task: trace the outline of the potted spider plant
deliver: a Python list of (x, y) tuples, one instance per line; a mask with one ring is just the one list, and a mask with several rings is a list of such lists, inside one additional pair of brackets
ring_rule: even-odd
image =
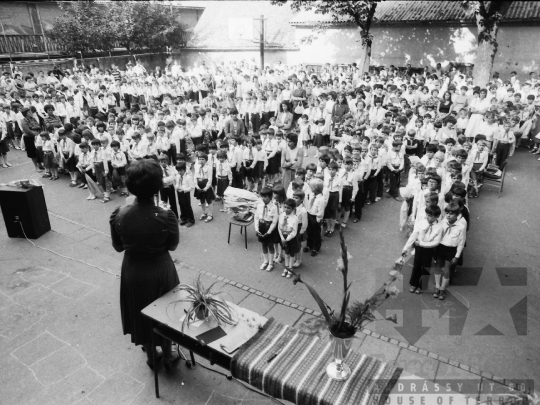
[[(348, 281), (349, 259), (353, 258), (348, 252), (342, 229), (340, 231), (341, 256), (338, 260), (337, 270), (342, 273), (343, 281), (343, 296), (339, 312), (335, 311), (324, 301), (313, 287), (302, 279), (300, 275), (293, 272), (293, 283), (303, 283), (317, 303), (326, 321), (333, 345), (334, 361), (327, 366), (327, 375), (336, 380), (346, 380), (351, 374), (350, 368), (343, 362), (351, 347), (354, 335), (368, 324), (376, 320), (375, 311), (385, 300), (391, 297), (396, 298), (399, 291), (396, 286), (392, 285), (402, 275), (397, 271), (391, 271), (388, 280), (370, 297), (363, 301), (355, 301), (350, 304), (350, 290), (352, 283)], [(397, 324), (397, 317), (395, 315), (385, 318)]]
[(187, 297), (179, 300), (176, 302), (187, 302), (191, 304), (189, 308), (185, 310), (186, 314), (182, 323), (182, 333), (187, 325), (188, 327), (197, 320), (202, 320), (206, 319), (210, 316), (214, 317), (219, 325), (223, 324), (234, 325), (238, 322), (232, 318), (232, 310), (220, 296), (221, 292), (215, 292), (214, 287), (218, 282), (213, 283), (208, 287), (203, 286), (200, 274), (196, 281), (195, 285), (182, 284), (178, 286), (178, 289), (187, 293)]

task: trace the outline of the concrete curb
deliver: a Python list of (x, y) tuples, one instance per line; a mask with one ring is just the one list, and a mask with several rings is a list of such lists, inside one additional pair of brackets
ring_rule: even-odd
[[(420, 354), (451, 366), (467, 371), (478, 376), (483, 380), (487, 380), (504, 385), (510, 388), (514, 381), (506, 379), (478, 369), (457, 361), (444, 357), (432, 352), (419, 348), (408, 343), (396, 340), (367, 329), (362, 329), (362, 333), (371, 337), (410, 351), (416, 353)], [(219, 281), (276, 303), (316, 317), (322, 317), (321, 313), (312, 309), (301, 306), (278, 297), (273, 296), (243, 284), (223, 277), (184, 262), (174, 262), (178, 265), (215, 279)], [(52, 212), (48, 211), (49, 215), (67, 222), (81, 227), (110, 238), (110, 234), (70, 219)]]

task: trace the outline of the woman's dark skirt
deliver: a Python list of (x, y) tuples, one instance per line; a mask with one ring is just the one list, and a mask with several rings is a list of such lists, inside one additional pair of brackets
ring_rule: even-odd
[(313, 142), (313, 146), (317, 147), (315, 148), (319, 148), (322, 146), (326, 146), (325, 140), (323, 135), (318, 133), (318, 134), (315, 135)]
[(198, 187), (202, 189), (200, 190), (196, 189), (195, 190), (194, 194), (195, 198), (199, 200), (202, 204), (206, 203), (210, 204), (215, 200), (215, 196), (213, 191), (211, 187), (206, 190), (207, 191), (201, 190), (204, 189), (208, 183), (208, 179), (199, 179), (200, 180), (197, 180)]
[[(150, 319), (141, 314), (141, 310), (174, 288), (179, 284), (178, 274), (169, 252), (165, 252), (160, 255), (148, 257), (133, 255), (126, 252), (122, 263), (120, 293), (120, 304), (123, 330), (124, 334), (130, 334), (132, 343), (138, 344), (149, 344), (151, 340), (151, 323)], [(158, 345), (163, 344), (158, 335), (154, 335), (154, 342)]]
[(10, 150), (8, 143), (8, 138), (6, 137), (5, 139), (0, 141), (0, 154), (3, 154), (1, 155), (7, 154)]
[(23, 141), (25, 146), (27, 157), (31, 159), (37, 159), (37, 150), (34, 142), (35, 138), (31, 136), (23, 136)]
[[(63, 165), (65, 170), (66, 170), (69, 172), (75, 172), (76, 170), (76, 165), (75, 156), (73, 156), (71, 157), (66, 161), (65, 160)], [(67, 158), (69, 155), (69, 153), (64, 153), (64, 157)]]

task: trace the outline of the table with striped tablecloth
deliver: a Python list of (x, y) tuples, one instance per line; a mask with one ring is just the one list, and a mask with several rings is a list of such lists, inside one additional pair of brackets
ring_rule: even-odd
[(332, 344), (329, 338), (322, 338), (303, 334), (290, 327), (270, 319), (261, 331), (239, 349), (231, 360), (231, 372), (234, 377), (253, 386), (275, 398), (283, 399), (298, 404), (306, 405), (383, 404), (403, 370), (351, 349), (344, 362), (350, 367), (352, 374), (347, 381), (334, 381), (326, 375), (326, 366), (333, 360), (332, 351)]

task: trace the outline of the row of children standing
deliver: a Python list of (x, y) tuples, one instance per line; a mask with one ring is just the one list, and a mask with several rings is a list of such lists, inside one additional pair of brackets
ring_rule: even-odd
[[(361, 219), (363, 207), (380, 201), (384, 193), (398, 200), (402, 173), (407, 174), (412, 160), (407, 156), (428, 157), (424, 164), (426, 168), (442, 169), (441, 153), (446, 158), (459, 143), (468, 152), (469, 170), (463, 165), (455, 168), (467, 188), (466, 178), (480, 171), (470, 169), (479, 163), (485, 168), (485, 149), (500, 153), (497, 160), (503, 161), (512, 139), (509, 133), (497, 130), (486, 113), (479, 122), (477, 115), (485, 112), (475, 106), (485, 92), (470, 88), (463, 95), (454, 93), (437, 98), (441, 83), (451, 91), (449, 84), (430, 75), (386, 78), (375, 75), (362, 78), (337, 70), (333, 79), (321, 84), (322, 79), (299, 68), (295, 71), (284, 67), (291, 75), (276, 80), (273, 71), (255, 72), (260, 84), (240, 74), (230, 84), (219, 83), (219, 68), (212, 79), (215, 95), (210, 86), (142, 96), (123, 85), (122, 81), (139, 81), (141, 77), (112, 75), (112, 80), (95, 72), (86, 78), (73, 77), (73, 85), (62, 80), (66, 90), (56, 84), (49, 84), (40, 101), (41, 88), (32, 96), (38, 117), (41, 103), (58, 100), (64, 92), (73, 104), (82, 106), (74, 116), (62, 115), (63, 107), (55, 108), (44, 119), (62, 122), (70, 121), (86, 141), (79, 144), (68, 127), (64, 128), (66, 138), (74, 141), (72, 161), (58, 160), (59, 165), (76, 170), (84, 176), (72, 176), (71, 186), (88, 187), (84, 180), (92, 174), (98, 187), (88, 196), (91, 200), (101, 190), (107, 203), (114, 188), (122, 190), (122, 170), (134, 159), (151, 158), (160, 160), (167, 174), (162, 198), (177, 212), (175, 199), (181, 200), (179, 218), (184, 225), (192, 224), (195, 220), (186, 205), (186, 192), (194, 190), (203, 211), (199, 219), (209, 222), (213, 219), (213, 201), (222, 197), (227, 185), (267, 194), (270, 188), (278, 210), (276, 226), (269, 232), (259, 225), (276, 220), (266, 205), (255, 221), (266, 256), (264, 270), (273, 269), (273, 263), (281, 261), (280, 250), (289, 251), (286, 269), (301, 265), (303, 253), (309, 251), (314, 256), (320, 252), (322, 225), (326, 224), (325, 236), (332, 237), (337, 223), (346, 228), (349, 215), (354, 214), (354, 223)], [(114, 84), (120, 87), (119, 95), (125, 106), (117, 115), (118, 97), (116, 105), (104, 101)], [(306, 211), (306, 219), (299, 204), (287, 213), (284, 202), (292, 200), (296, 197)], [(304, 162), (313, 146), (317, 147), (316, 165)], [(418, 209), (418, 199), (409, 201), (410, 210)], [(486, 143), (476, 142), (476, 135), (486, 135)], [(297, 231), (293, 234), (293, 216), (297, 216)], [(498, 114), (512, 118), (512, 109)], [(51, 137), (52, 144), (57, 136), (61, 144), (60, 130)], [(428, 88), (431, 97), (422, 97)], [(199, 78), (206, 74), (193, 72)], [(169, 78), (155, 80), (167, 83)], [(301, 247), (294, 246), (295, 237)], [(19, 100), (24, 106), (29, 100)]]

